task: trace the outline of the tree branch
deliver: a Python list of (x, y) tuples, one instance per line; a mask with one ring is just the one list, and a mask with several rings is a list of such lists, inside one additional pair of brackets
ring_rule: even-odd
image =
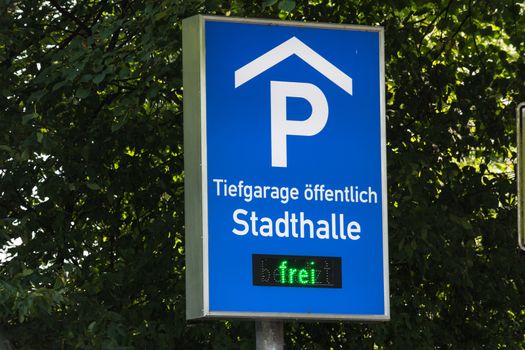
[(88, 36), (92, 34), (91, 28), (86, 25), (86, 23), (82, 22), (80, 19), (75, 16), (70, 12), (67, 11), (58, 4), (56, 0), (49, 0), (50, 3), (64, 16), (72, 20), (77, 24), (79, 28), (78, 32), (79, 34), (81, 30), (84, 30), (85, 35)]
[(461, 22), (458, 27), (452, 35), (448, 39), (446, 44), (442, 46), (438, 53), (433, 58), (432, 62), (436, 61), (449, 47), (449, 43), (455, 38), (460, 31), (463, 26), (470, 17), (471, 17), (471, 13), (469, 12)]

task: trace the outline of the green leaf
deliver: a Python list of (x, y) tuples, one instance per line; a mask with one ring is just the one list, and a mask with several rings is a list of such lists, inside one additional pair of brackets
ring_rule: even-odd
[(280, 0), (264, 0), (262, 4), (263, 4), (263, 7), (268, 7), (273, 5), (279, 1)]
[(99, 84), (102, 80), (103, 81), (106, 75), (105, 71), (102, 72), (94, 76), (93, 81), (95, 84)]
[(294, 0), (281, 0), (278, 5), (278, 8), (281, 10), (288, 12), (290, 12), (295, 9), (296, 5), (296, 1)]
[(101, 188), (98, 184), (90, 182), (91, 183), (87, 183), (86, 186), (90, 189), (96, 191), (100, 190)]
[(76, 97), (80, 98), (78, 99), (83, 99), (87, 97), (90, 93), (90, 90), (83, 87), (79, 87), (76, 92)]
[(10, 147), (7, 145), (0, 145), (0, 150), (4, 150), (5, 151), (10, 152), (12, 151), (11, 147)]
[(32, 114), (26, 114), (22, 116), (22, 123), (23, 125), (27, 125), (29, 121), (30, 121), (38, 117), (39, 116), (35, 113), (30, 113)]

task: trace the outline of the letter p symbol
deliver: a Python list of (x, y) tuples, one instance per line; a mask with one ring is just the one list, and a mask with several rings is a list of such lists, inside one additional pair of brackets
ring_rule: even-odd
[[(322, 91), (315, 85), (307, 83), (276, 81), (271, 81), (271, 139), (272, 167), (287, 167), (287, 135), (300, 136), (313, 136), (320, 132), (324, 127), (328, 119), (328, 106), (326, 98)], [(302, 98), (308, 101), (312, 109), (311, 115), (306, 120), (287, 120), (287, 97), (291, 97)]]

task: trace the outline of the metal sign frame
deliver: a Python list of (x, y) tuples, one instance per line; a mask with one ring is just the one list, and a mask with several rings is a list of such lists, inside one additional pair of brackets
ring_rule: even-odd
[[(207, 318), (212, 319), (246, 318), (255, 319), (294, 319), (317, 320), (353, 320), (386, 321), (390, 319), (388, 248), (387, 194), (386, 175), (386, 135), (384, 61), (384, 31), (382, 27), (314, 23), (206, 16), (198, 15), (183, 20), (183, 74), (184, 108), (184, 157), (185, 179), (185, 218), (186, 292), (186, 311), (187, 319)], [(379, 66), (381, 173), (382, 243), (384, 294), (384, 314), (379, 315), (335, 314), (270, 312), (230, 312), (210, 310), (208, 243), (208, 204), (207, 131), (206, 118), (207, 114), (206, 97), (206, 52), (205, 23), (214, 21), (279, 26), (303, 27), (359, 31), (364, 32), (376, 32), (379, 36)]]
[(518, 154), (517, 169), (518, 205), (518, 245), (521, 250), (525, 251), (525, 174), (525, 150), (522, 148), (525, 147), (525, 102), (518, 104), (516, 111), (517, 127), (517, 156)]

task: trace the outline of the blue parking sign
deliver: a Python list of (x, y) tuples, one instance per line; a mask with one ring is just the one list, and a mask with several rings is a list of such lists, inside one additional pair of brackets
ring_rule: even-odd
[(187, 318), (263, 318), (389, 320), (384, 75), (382, 28), (196, 16), (183, 21), (186, 253)]

